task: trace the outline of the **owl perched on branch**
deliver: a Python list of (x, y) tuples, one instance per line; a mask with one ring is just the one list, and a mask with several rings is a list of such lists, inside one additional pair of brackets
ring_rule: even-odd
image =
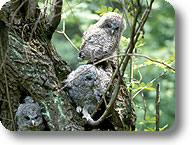
[(45, 127), (43, 123), (43, 117), (42, 119), (41, 109), (38, 103), (35, 103), (33, 99), (32, 98), (28, 96), (29, 97), (26, 97), (23, 104), (20, 104), (16, 113), (16, 121), (18, 128), (17, 130), (20, 131), (40, 131), (44, 130)]
[(96, 108), (97, 105), (106, 89), (109, 82), (110, 82), (110, 78), (107, 74), (102, 68), (98, 68), (93, 65), (89, 64), (87, 65), (83, 65), (79, 67), (74, 71), (70, 73), (66, 81), (67, 86), (69, 94), (76, 105), (76, 111), (83, 114), (83, 118), (90, 119), (90, 114), (94, 112)]
[(123, 17), (117, 13), (113, 12), (109, 12), (105, 14), (104, 14), (97, 23), (90, 26), (86, 32), (84, 32), (83, 40), (82, 44), (80, 48), (79, 54), (79, 58), (83, 60), (88, 60), (89, 63), (95, 62), (102, 59), (112, 55), (115, 51), (117, 47), (118, 48), (121, 36), (126, 27), (126, 23)]

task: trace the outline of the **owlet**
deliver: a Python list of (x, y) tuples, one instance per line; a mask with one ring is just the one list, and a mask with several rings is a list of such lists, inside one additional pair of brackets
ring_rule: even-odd
[(115, 51), (117, 47), (118, 48), (121, 36), (123, 32), (126, 27), (126, 23), (123, 17), (117, 13), (113, 12), (108, 12), (101, 17), (98, 22), (90, 26), (86, 32), (84, 32), (83, 36), (83, 40), (82, 44), (80, 48), (79, 54), (79, 58), (83, 60), (88, 60), (89, 63), (95, 62), (102, 59), (112, 55)]
[(16, 113), (16, 121), (18, 128), (17, 130), (20, 131), (40, 131), (44, 130), (45, 127), (43, 123), (43, 117), (42, 119), (41, 109), (38, 103), (35, 103), (32, 98), (28, 96), (28, 97), (25, 98), (25, 103), (19, 105), (18, 109)]

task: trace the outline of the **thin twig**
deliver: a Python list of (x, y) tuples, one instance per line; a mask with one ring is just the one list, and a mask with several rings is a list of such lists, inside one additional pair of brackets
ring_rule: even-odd
[(66, 38), (77, 51), (78, 51), (80, 50), (76, 47), (75, 43), (74, 45), (73, 43), (65, 32), (65, 21), (63, 21), (63, 30), (61, 31), (57, 31), (56, 29), (56, 33), (57, 32), (64, 35)]
[[(166, 71), (162, 73), (151, 81), (149, 82), (152, 83), (155, 81), (160, 78), (168, 72)], [(143, 87), (136, 93), (135, 94), (133, 97), (133, 99), (142, 91), (146, 88)]]
[(72, 9), (69, 3), (68, 4), (68, 0), (65, 0), (67, 4), (70, 9), (73, 16), (78, 26), (81, 33), (83, 34), (83, 32), (81, 28), (78, 20), (74, 14)]
[[(143, 93), (141, 94), (142, 96), (144, 108), (143, 111), (144, 109), (144, 118), (143, 118), (145, 121), (146, 113), (147, 111), (145, 98)], [(141, 129), (142, 132), (144, 128), (144, 124), (142, 124)]]
[(16, 131), (16, 127), (14, 119), (13, 114), (11, 103), (9, 92), (7, 79), (5, 65), (3, 65), (4, 72), (4, 76), (6, 88), (6, 94), (9, 107), (10, 113), (11, 118), (13, 126), (13, 130)]
[(8, 101), (4, 99), (0, 98), (0, 101), (7, 102), (8, 104)]
[(160, 99), (160, 81), (157, 85), (156, 94), (156, 131), (159, 131), (159, 113)]
[(129, 19), (129, 18), (126, 7), (124, 0), (121, 0), (123, 9), (127, 20), (128, 25), (131, 31), (131, 25)]
[(26, 0), (22, 2), (19, 6), (14, 12), (12, 17), (11, 18), (11, 24), (13, 24), (13, 21), (17, 13), (21, 8), (27, 1), (28, 0)]
[(155, 62), (163, 65), (169, 68), (169, 69), (173, 69), (171, 70), (175, 71), (175, 68), (174, 68), (168, 64), (164, 62), (153, 59), (151, 57), (141, 54), (134, 54), (130, 53), (128, 54), (123, 54), (111, 56), (98, 61), (95, 63), (94, 62), (95, 65), (107, 60), (108, 60), (115, 57), (128, 56), (134, 56), (143, 57), (147, 59), (153, 61), (151, 62)]
[(0, 117), (0, 119), (6, 120), (12, 122), (12, 120), (11, 119), (3, 118), (5, 117)]

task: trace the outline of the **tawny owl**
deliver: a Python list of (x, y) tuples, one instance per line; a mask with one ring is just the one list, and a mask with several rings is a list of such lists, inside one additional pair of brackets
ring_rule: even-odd
[(20, 104), (16, 113), (16, 121), (18, 128), (17, 130), (20, 131), (40, 131), (44, 130), (45, 127), (43, 123), (43, 117), (42, 119), (41, 109), (38, 103), (35, 103), (32, 98), (28, 96), (29, 97), (26, 97), (23, 104)]
[(90, 114), (94, 112), (98, 103), (100, 100), (110, 80), (110, 78), (104, 70), (100, 68), (95, 67), (94, 65), (89, 64), (87, 65), (83, 65), (79, 67), (74, 71), (70, 73), (66, 81), (67, 86), (69, 94), (76, 105), (76, 111), (83, 114), (83, 118), (90, 119)]
[(102, 59), (112, 55), (115, 51), (117, 47), (118, 48), (121, 36), (123, 32), (126, 27), (126, 23), (123, 17), (117, 13), (113, 12), (108, 12), (102, 16), (98, 22), (90, 26), (86, 32), (84, 32), (82, 45), (81, 45), (79, 53), (79, 58), (83, 60), (88, 60), (89, 63), (91, 63)]

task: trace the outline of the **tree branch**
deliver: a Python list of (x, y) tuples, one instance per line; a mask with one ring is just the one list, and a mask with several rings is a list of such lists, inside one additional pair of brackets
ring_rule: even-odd
[(157, 85), (156, 94), (156, 131), (159, 131), (159, 112), (160, 98), (160, 81)]
[(51, 8), (51, 12), (49, 16), (48, 15), (49, 20), (48, 21), (48, 25), (49, 25), (47, 29), (50, 30), (51, 34), (49, 35), (52, 35), (56, 29), (59, 23), (60, 23), (61, 17), (61, 13), (63, 1), (61, 0), (53, 0), (53, 4)]

